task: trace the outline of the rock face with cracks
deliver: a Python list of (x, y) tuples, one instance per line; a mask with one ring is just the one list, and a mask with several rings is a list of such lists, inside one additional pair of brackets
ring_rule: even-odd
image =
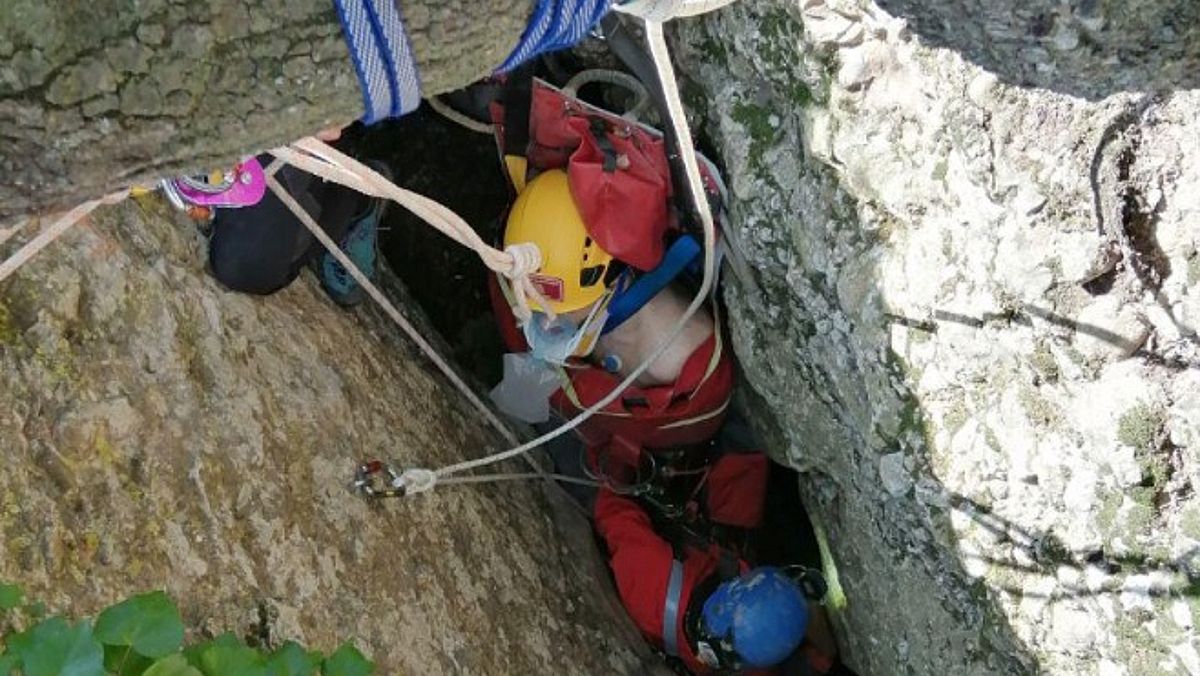
[[(849, 604), (836, 615), (847, 662), (864, 674), (1183, 674), (1200, 672), (1195, 625), (1200, 615), (1200, 357), (1195, 329), (1200, 326), (1200, 95), (1170, 77), (1179, 61), (1165, 51), (1106, 65), (1071, 51), (1071, 64), (1035, 49), (1043, 34), (1024, 39), (1023, 65), (978, 56), (1005, 46), (983, 40), (969, 49), (963, 36), (995, 30), (994, 13), (961, 12), (930, 34), (940, 15), (925, 5), (961, 9), (974, 3), (872, 2), (806, 0), (739, 3), (702, 21), (682, 23), (675, 37), (695, 119), (724, 159), (732, 193), (732, 234), (753, 269), (752, 277), (730, 277), (725, 285), (734, 342), (777, 456), (802, 469), (805, 501), (827, 531)], [(1111, 14), (1105, 31), (1165, 11), (1171, 2), (1073, 3)], [(1186, 64), (1198, 45), (1181, 33), (1175, 54)], [(1126, 76), (1169, 61), (1151, 82)], [(1043, 88), (1025, 87), (1012, 73), (1027, 70)], [(1080, 97), (1079, 80), (1100, 86)]]
[(496, 436), (382, 315), (371, 307), (345, 313), (332, 305), (307, 274), (283, 293), (264, 299), (228, 293), (203, 272), (204, 242), (193, 227), (152, 201), (109, 209), (69, 233), (0, 287), (0, 442), (6, 465), (0, 476), (0, 579), (18, 581), (54, 610), (87, 615), (134, 592), (163, 587), (178, 601), (192, 638), (229, 630), (269, 646), (292, 638), (326, 651), (351, 638), (388, 674), (641, 673), (655, 669), (613, 598), (583, 519), (549, 501), (538, 484), (450, 487), (400, 501), (370, 504), (347, 489), (356, 461), (371, 454), (429, 468), (496, 450)]

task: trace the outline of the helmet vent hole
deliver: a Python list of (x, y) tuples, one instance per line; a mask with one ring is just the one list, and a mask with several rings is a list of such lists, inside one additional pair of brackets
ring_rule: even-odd
[(580, 271), (580, 286), (586, 288), (594, 285), (598, 283), (604, 278), (605, 266), (593, 266), (585, 268)]
[[(585, 237), (584, 246), (586, 248), (591, 247), (593, 243), (591, 238), (589, 237)], [(585, 256), (586, 258), (586, 253)]]

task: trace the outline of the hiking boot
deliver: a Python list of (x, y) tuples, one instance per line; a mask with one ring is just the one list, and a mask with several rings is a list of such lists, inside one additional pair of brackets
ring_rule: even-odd
[[(352, 218), (350, 228), (339, 247), (368, 279), (375, 281), (378, 255), (378, 228), (386, 208), (387, 200), (371, 197), (366, 208)], [(318, 259), (318, 273), (322, 286), (333, 301), (343, 307), (352, 307), (362, 302), (366, 293), (349, 272), (333, 255), (326, 251)], [(391, 179), (391, 172), (381, 162), (369, 161), (365, 163), (386, 178)]]

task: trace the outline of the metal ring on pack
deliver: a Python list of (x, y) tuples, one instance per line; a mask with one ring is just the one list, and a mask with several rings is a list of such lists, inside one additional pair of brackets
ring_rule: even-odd
[(579, 89), (587, 84), (596, 83), (601, 83), (619, 86), (632, 92), (635, 96), (634, 104), (619, 116), (632, 121), (637, 121), (651, 101), (648, 89), (636, 78), (624, 72), (606, 69), (590, 69), (579, 72), (568, 81), (562, 88), (563, 93), (573, 98), (577, 98)]

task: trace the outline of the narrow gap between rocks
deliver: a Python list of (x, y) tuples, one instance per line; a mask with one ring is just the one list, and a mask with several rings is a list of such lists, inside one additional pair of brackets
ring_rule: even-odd
[[(472, 251), (457, 245), (404, 210), (393, 206), (383, 218), (380, 247), (386, 260), (450, 348), (454, 362), (487, 389), (501, 379), (501, 360), (504, 350), (488, 298), (486, 270)], [(503, 219), (510, 197), (492, 136), (468, 130), (441, 116), (426, 104), (411, 115), (374, 126), (358, 143), (360, 156), (385, 162), (393, 174), (396, 184), (439, 201), (458, 213), (489, 242), (499, 241)], [(750, 541), (758, 565), (799, 565), (820, 569), (820, 557), (812, 526), (800, 500), (798, 475), (793, 469), (771, 462), (763, 526)]]

